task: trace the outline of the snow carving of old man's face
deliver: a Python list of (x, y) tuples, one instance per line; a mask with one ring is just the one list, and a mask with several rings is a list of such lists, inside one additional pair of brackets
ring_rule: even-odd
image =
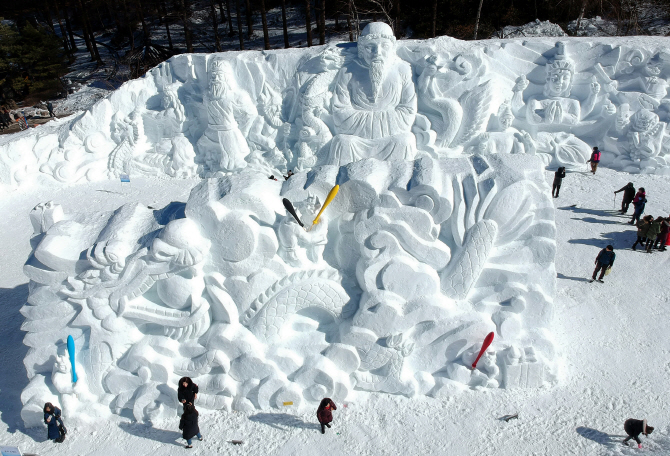
[(229, 62), (222, 59), (217, 59), (211, 64), (209, 87), (210, 96), (216, 99), (224, 97), (228, 90), (228, 89), (235, 90), (232, 86), (232, 81), (234, 81), (232, 69), (230, 66)]
[(378, 97), (388, 64), (394, 60), (396, 48), (395, 43), (395, 38), (391, 29), (387, 24), (381, 23), (371, 23), (365, 28), (358, 41), (358, 56), (368, 69), (373, 91), (373, 99)]

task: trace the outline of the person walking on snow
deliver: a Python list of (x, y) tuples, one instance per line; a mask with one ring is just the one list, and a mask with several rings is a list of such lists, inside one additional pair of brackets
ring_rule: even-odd
[(635, 189), (633, 183), (629, 182), (627, 185), (618, 190), (614, 192), (616, 194), (623, 191), (623, 196), (621, 208), (620, 214), (626, 214), (628, 210), (630, 204), (633, 200), (635, 196)]
[[(668, 235), (670, 231), (670, 218), (664, 218), (658, 217), (661, 218), (661, 229), (660, 233), (657, 237), (653, 248), (656, 248), (660, 251), (664, 251), (667, 249), (665, 248), (667, 241)], [(656, 244), (660, 244), (658, 248)]]
[(52, 440), (57, 443), (61, 443), (64, 439), (64, 435), (61, 435), (60, 426), (64, 427), (61, 416), (61, 410), (49, 402), (46, 402), (43, 409), (44, 415), (44, 421), (48, 428), (48, 440)]
[(53, 111), (53, 103), (52, 105), (51, 101), (48, 101), (46, 105), (49, 113), (50, 117), (55, 117), (55, 115)]
[(647, 201), (646, 196), (645, 189), (641, 186), (636, 194), (632, 202), (635, 209), (632, 219), (628, 224), (633, 224), (637, 221), (639, 221), (641, 216), (644, 212), (645, 206)]
[(198, 424), (198, 416), (199, 414), (192, 403), (188, 403), (184, 405), (184, 411), (180, 420), (179, 429), (182, 430), (182, 437), (186, 440), (187, 444), (184, 448), (192, 448), (192, 438), (197, 437), (200, 441), (204, 440), (200, 432)]
[(560, 189), (562, 182), (562, 180), (566, 175), (565, 167), (559, 167), (557, 171), (556, 170), (552, 188), (552, 195), (554, 198), (558, 198)]
[(331, 428), (330, 424), (333, 420), (332, 411), (337, 409), (337, 408), (333, 401), (329, 398), (323, 398), (317, 410), (317, 417), (321, 426), (321, 430), (322, 434), (325, 434), (325, 427)]
[(638, 448), (642, 448), (641, 442), (639, 438), (640, 433), (647, 436), (653, 432), (654, 428), (647, 425), (647, 420), (627, 419), (624, 424), (624, 429), (628, 437), (623, 440), (623, 444), (628, 445), (628, 441), (633, 438), (638, 444)]
[(178, 401), (183, 404), (185, 409), (187, 404), (194, 404), (195, 399), (197, 398), (197, 394), (199, 391), (198, 385), (194, 383), (189, 377), (183, 377), (179, 380), (178, 393)]
[(653, 219), (654, 218), (650, 215), (643, 217), (643, 219), (638, 221), (637, 224), (638, 231), (637, 232), (637, 240), (633, 245), (631, 249), (635, 251), (638, 244), (643, 247), (645, 247), (645, 243), (650, 226)]
[(661, 231), (661, 225), (664, 220), (662, 217), (658, 217), (655, 221), (652, 216), (652, 220), (649, 227), (647, 234), (647, 239), (645, 248), (647, 253), (652, 253), (652, 249), (655, 243), (657, 237)]
[(595, 281), (598, 271), (601, 271), (600, 276), (597, 280), (601, 283), (604, 283), (603, 278), (607, 270), (611, 268), (614, 262), (616, 256), (613, 250), (613, 246), (609, 244), (606, 248), (601, 250), (597, 257), (595, 261), (596, 267), (593, 273), (592, 278), (589, 282)]
[(591, 171), (594, 175), (595, 174), (601, 157), (601, 153), (598, 148), (597, 146), (593, 147), (593, 151), (591, 155), (591, 158), (585, 163), (591, 163)]

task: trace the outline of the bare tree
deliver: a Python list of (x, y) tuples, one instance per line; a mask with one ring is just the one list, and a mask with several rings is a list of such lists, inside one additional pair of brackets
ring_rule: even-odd
[(309, 47), (313, 46), (312, 45), (312, 41), (311, 18), (311, 0), (305, 0), (305, 12), (306, 24), (307, 42)]
[(230, 5), (230, 0), (226, 0), (226, 5), (227, 15), (229, 27), (229, 36), (233, 36), (234, 35), (232, 17)]
[(252, 12), (250, 2), (250, 0), (245, 0), (245, 9), (246, 19), (247, 25), (248, 37), (250, 40), (253, 36), (253, 25)]
[(325, 20), (326, 2), (325, 0), (321, 0), (320, 17), (320, 27), (319, 44), (321, 45), (325, 44), (325, 32), (326, 24)]
[(192, 34), (191, 29), (189, 24), (190, 12), (190, 5), (187, 0), (181, 0), (181, 13), (183, 25), (186, 44), (188, 54), (189, 53), (193, 53)]
[(261, 15), (263, 32), (264, 38), (264, 49), (267, 50), (271, 49), (269, 38), (269, 35), (266, 15), (265, 2), (264, 0), (260, 0)]
[(241, 0), (236, 0), (236, 13), (237, 19), (238, 33), (240, 46), (240, 50), (244, 50), (245, 49), (244, 44), (244, 39), (242, 29), (241, 8), (240, 6)]
[(478, 29), (479, 25), (479, 21), (483, 4), (483, 0), (480, 0), (480, 1), (476, 18), (476, 21), (474, 31), (474, 40), (478, 39), (477, 38)]
[[(434, 0), (433, 3), (432, 25), (431, 31), (431, 35), (434, 39), (436, 36), (436, 32), (437, 12), (438, 0)], [(476, 37), (476, 29), (475, 31), (475, 39)]]
[(281, 0), (282, 19), (283, 27), (284, 44), (285, 48), (289, 48), (290, 46), (287, 28), (286, 9), (285, 0)]
[(215, 48), (217, 52), (221, 52), (221, 46), (218, 31), (218, 26), (216, 10), (214, 3), (214, 0), (210, 0), (210, 10), (213, 27), (213, 31), (215, 40)]

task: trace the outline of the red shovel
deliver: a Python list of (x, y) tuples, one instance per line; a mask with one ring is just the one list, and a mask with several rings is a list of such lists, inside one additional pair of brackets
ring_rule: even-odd
[(482, 347), (476, 359), (472, 365), (472, 369), (474, 370), (476, 368), (477, 364), (481, 357), (490, 345), (492, 342), (494, 338), (494, 332), (490, 332), (486, 337), (484, 340)]

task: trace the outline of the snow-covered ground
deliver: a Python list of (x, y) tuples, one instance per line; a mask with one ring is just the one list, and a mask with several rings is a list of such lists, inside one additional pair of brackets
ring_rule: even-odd
[[(427, 454), (546, 455), (613, 455), (638, 454), (639, 449), (621, 446), (624, 419), (646, 417), (657, 430), (643, 441), (644, 454), (670, 454), (670, 430), (666, 397), (670, 373), (670, 344), (667, 339), (670, 316), (669, 254), (630, 251), (636, 233), (616, 211), (612, 192), (630, 181), (648, 190), (647, 214), (667, 216), (670, 212), (670, 192), (667, 176), (633, 175), (602, 169), (595, 175), (571, 172), (564, 181), (560, 199), (555, 199), (558, 250), (556, 259), (557, 291), (552, 330), (563, 362), (559, 384), (552, 389), (463, 391), (450, 397), (410, 399), (382, 394), (359, 394), (356, 402), (338, 405), (333, 428), (321, 436), (313, 413), (295, 416), (290, 409), (252, 412), (201, 412), (200, 425), (206, 441), (194, 443), (193, 454), (288, 455), (423, 455)], [(0, 372), (0, 445), (19, 445), (24, 452), (50, 455), (183, 454), (177, 419), (148, 426), (133, 423), (128, 419), (69, 428), (67, 440), (59, 445), (46, 441), (46, 429), (24, 429), (20, 415), (20, 392), (28, 384), (22, 361), (28, 349), (22, 343), (21, 325), (24, 319), (19, 310), (29, 293), (22, 266), (31, 250), (29, 240), (32, 229), (27, 213), (38, 203), (52, 199), (67, 211), (109, 210), (131, 200), (159, 208), (171, 201), (185, 201), (195, 180), (134, 179), (131, 184), (108, 181), (62, 187), (47, 185), (8, 192), (0, 200), (3, 267), (0, 276), (0, 301), (5, 315), (0, 330), (2, 368)], [(604, 284), (588, 283), (597, 251), (611, 243), (617, 254), (616, 265)], [(506, 422), (499, 418), (518, 412), (520, 418)], [(245, 440), (240, 448), (227, 442), (233, 439)], [(546, 172), (550, 184), (554, 173)]]

